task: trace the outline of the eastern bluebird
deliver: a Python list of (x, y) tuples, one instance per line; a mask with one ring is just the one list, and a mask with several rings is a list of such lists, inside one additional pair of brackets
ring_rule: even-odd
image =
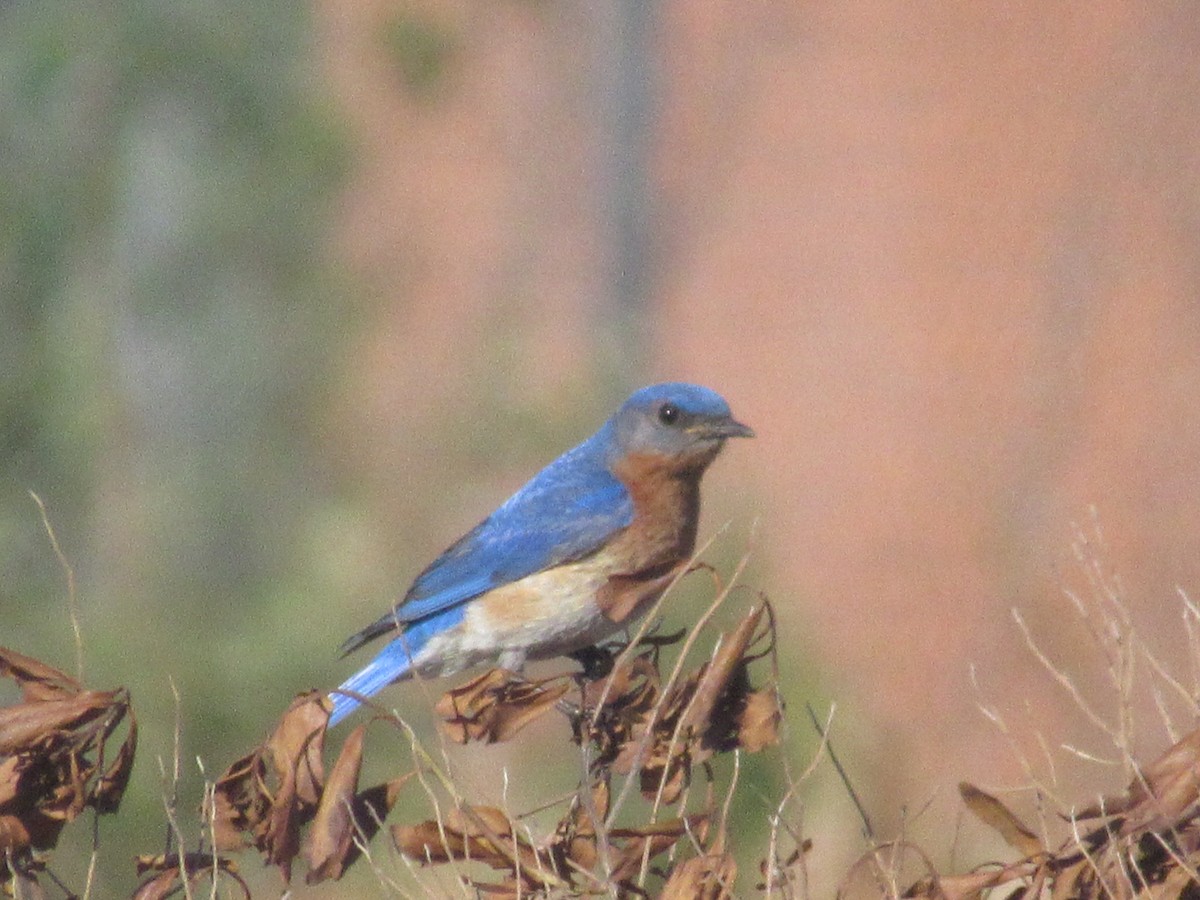
[[(367, 666), (345, 681), (338, 690), (369, 696), (416, 671), (427, 678), (451, 674), (488, 660), (518, 672), (527, 661), (577, 653), (609, 637), (644, 613), (689, 560), (695, 545), (700, 506), (699, 479), (730, 437), (753, 437), (753, 431), (733, 418), (726, 400), (710, 389), (687, 383), (666, 383), (638, 389), (594, 435), (556, 459), (425, 569), (393, 610), (344, 642), (343, 655), (384, 634), (395, 635)], [(353, 697), (334, 691), (331, 726), (360, 705)]]

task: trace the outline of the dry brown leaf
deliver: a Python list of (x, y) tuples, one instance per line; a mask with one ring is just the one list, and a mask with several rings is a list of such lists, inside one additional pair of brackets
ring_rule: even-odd
[(18, 795), (21, 772), (28, 767), (30, 760), (28, 756), (10, 756), (0, 759), (0, 809)]
[(982, 868), (968, 873), (951, 875), (936, 875), (922, 879), (905, 891), (903, 896), (917, 898), (925, 897), (931, 900), (978, 900), (986, 890), (1019, 881), (1023, 882), (1042, 869), (1042, 863), (1026, 859), (1013, 864), (997, 868)]
[(260, 846), (265, 852), (268, 863), (279, 867), (285, 882), (290, 882), (292, 861), (299, 854), (301, 843), (300, 830), (315, 814), (324, 779), (322, 753), (324, 737), (329, 715), (327, 701), (322, 694), (314, 692), (295, 699), (264, 746), (264, 751), (271, 759), (279, 782), (271, 803), (268, 825)]
[(1088, 894), (1080, 888), (1081, 884), (1087, 882), (1094, 873), (1093, 863), (1080, 855), (1077, 861), (1059, 871), (1055, 874), (1051, 888), (1051, 900), (1069, 900), (1069, 898), (1084, 897)]
[(142, 882), (135, 891), (131, 900), (164, 900), (179, 893), (183, 886), (183, 872), (186, 867), (188, 887), (205, 878), (212, 878), (215, 872), (231, 879), (241, 887), (242, 895), (247, 900), (251, 898), (249, 887), (237, 872), (236, 864), (224, 858), (198, 853), (189, 853), (181, 857), (177, 854), (144, 855), (136, 858), (136, 869), (139, 876), (149, 872), (155, 873), (153, 877)]
[(586, 739), (596, 747), (594, 769), (599, 770), (610, 765), (635, 738), (635, 733), (642, 734), (639, 728), (649, 717), (659, 698), (660, 678), (652, 650), (617, 665), (605, 679), (585, 683), (583, 687), (583, 707), (575, 722), (574, 741), (579, 744)]
[(624, 882), (633, 877), (639, 871), (643, 857), (653, 858), (671, 847), (688, 833), (698, 831), (707, 824), (707, 814), (700, 813), (677, 819), (651, 824), (638, 828), (610, 828), (608, 835), (615, 852), (612, 868), (612, 878), (618, 882)]
[(309, 870), (306, 880), (310, 884), (330, 878), (338, 879), (344, 870), (346, 856), (353, 845), (354, 823), (352, 809), (360, 773), (366, 726), (361, 724), (348, 735), (326, 783), (306, 841), (305, 852)]
[(723, 636), (715, 656), (703, 670), (703, 674), (693, 689), (683, 726), (706, 732), (735, 730), (735, 726), (724, 729), (712, 721), (718, 705), (728, 706), (727, 689), (737, 673), (744, 674), (746, 661), (745, 656), (766, 609), (765, 605), (759, 605), (751, 608), (738, 625), (729, 635)]
[(960, 782), (958, 787), (961, 797), (968, 808), (979, 820), (993, 829), (1011, 846), (1024, 856), (1032, 857), (1045, 851), (1038, 837), (1022, 823), (1001, 801), (967, 782)]
[(322, 753), (330, 706), (328, 699), (320, 692), (310, 692), (294, 698), (266, 742), (230, 766), (218, 779), (214, 788), (213, 825), (218, 850), (232, 850), (244, 844), (243, 835), (249, 834), (254, 846), (264, 854), (269, 864), (278, 866), (286, 882), (290, 881), (292, 862), (301, 849), (301, 828), (315, 816), (324, 781)]
[(592, 712), (604, 700), (604, 712), (617, 707), (633, 708), (642, 713), (648, 712), (656, 701), (660, 682), (658, 670), (654, 660), (655, 652), (651, 650), (629, 658), (615, 667), (603, 678), (585, 683), (583, 687), (583, 706)]
[(92, 794), (94, 806), (100, 814), (116, 812), (129, 782), (136, 753), (138, 732), (136, 720), (131, 717), (128, 733), (119, 750), (116, 758), (100, 777)]
[(403, 855), (424, 865), (442, 863), (461, 858), (465, 851), (465, 837), (452, 829), (444, 830), (435, 820), (425, 820), (415, 825), (399, 824), (391, 826), (392, 839), (398, 851)]
[[(783, 717), (778, 694), (773, 687), (753, 690), (749, 672), (750, 664), (770, 652), (775, 640), (773, 619), (768, 616), (766, 630), (760, 629), (769, 605), (765, 602), (750, 609), (732, 633), (723, 639), (716, 657), (697, 690), (698, 701), (689, 714), (689, 724), (701, 732), (702, 738), (695, 762), (703, 762), (714, 752), (727, 752), (739, 748), (752, 752), (780, 743), (779, 726)], [(769, 645), (765, 649), (753, 651), (754, 646), (765, 642)], [(702, 718), (697, 715), (698, 708), (705, 712)]]
[(21, 686), (24, 702), (38, 702), (72, 696), (82, 691), (82, 687), (77, 681), (58, 670), (40, 661), (4, 647), (0, 647), (0, 677), (13, 679)]
[(1196, 813), (1200, 797), (1200, 729), (1181, 739), (1152, 764), (1144, 769), (1128, 790), (1128, 796), (1132, 802), (1121, 830), (1122, 835), (1127, 836), (1145, 831), (1161, 832), (1172, 828)]
[(733, 896), (732, 892), (737, 872), (736, 862), (729, 853), (721, 853), (690, 858), (674, 867), (659, 896), (659, 900), (727, 900)]
[(695, 745), (694, 734), (682, 728), (676, 741), (676, 728), (706, 668), (702, 668), (679, 682), (668, 694), (656, 700), (652, 709), (643, 714), (635, 707), (638, 717), (624, 723), (619, 731), (614, 730), (612, 737), (617, 751), (611, 763), (613, 770), (627, 776), (638, 769), (640, 790), (648, 800), (660, 796), (667, 805), (676, 802), (690, 781)]
[(1160, 793), (1164, 786), (1182, 774), (1194, 771), (1200, 759), (1200, 728), (1185, 736), (1173, 745), (1156, 760), (1142, 770), (1142, 777), (1134, 782), (1130, 793), (1140, 790), (1143, 781), (1151, 793)]
[(467, 885), (472, 889), (476, 896), (491, 898), (495, 900), (522, 900), (531, 896), (530, 888), (512, 878), (507, 878), (498, 884), (481, 883), (472, 879), (466, 879)]
[(51, 732), (64, 732), (79, 729), (109, 714), (121, 701), (123, 692), (100, 692), (86, 691), (71, 697), (56, 696), (52, 699), (26, 701), (14, 706), (0, 708), (0, 754), (20, 753), (40, 742)]
[(767, 608), (765, 603), (753, 607), (730, 634), (724, 636), (714, 658), (680, 680), (661, 699), (656, 696), (650, 708), (625, 721), (620, 733), (606, 720), (607, 731), (597, 742), (602, 748), (600, 759), (611, 764), (616, 773), (629, 774), (639, 768), (639, 787), (645, 797), (672, 804), (678, 801), (689, 784), (693, 767), (708, 760), (714, 753), (741, 748), (753, 751), (777, 743), (782, 713), (774, 689), (751, 690), (749, 664), (770, 650), (752, 653), (752, 647), (765, 639), (773, 641), (773, 625), (769, 619), (765, 632), (762, 627)]
[[(22, 689), (22, 701), (0, 709), (0, 850), (6, 861), (0, 864), (0, 880), (5, 880), (15, 871), (33, 873), (31, 851), (53, 848), (64, 825), (79, 816), (89, 805), (99, 813), (112, 813), (118, 808), (135, 756), (137, 729), (125, 688), (105, 692), (84, 690), (77, 682), (56, 669), (6, 648), (0, 648), (0, 676), (15, 680)], [(128, 717), (128, 734), (118, 751), (113, 754), (107, 744)], [(113, 760), (103, 772), (100, 765), (107, 758)], [(36, 875), (29, 874), (28, 882), (36, 884)]]
[(242, 849), (247, 845), (246, 833), (252, 833), (255, 837), (253, 842), (257, 845), (259, 832), (263, 830), (270, 808), (271, 798), (266, 788), (266, 765), (259, 748), (236, 761), (218, 778), (214, 786), (212, 818), (216, 849), (226, 851)]
[(301, 844), (300, 831), (315, 812), (315, 806), (301, 801), (297, 795), (297, 774), (295, 769), (289, 769), (281, 773), (281, 781), (268, 818), (268, 825), (262, 840), (262, 846), (268, 863), (279, 867), (285, 883), (290, 882), (292, 861), (299, 853)]
[(1074, 814), (1074, 818), (1079, 820), (1121, 817), (1121, 823), (1114, 827), (1120, 835), (1126, 837), (1145, 832), (1162, 832), (1176, 827), (1200, 812), (1200, 730), (1195, 730), (1181, 739), (1150, 765), (1142, 769), (1122, 795), (1102, 799), (1099, 803)]
[(551, 709), (570, 688), (570, 681), (561, 677), (538, 682), (530, 681), (502, 668), (493, 668), (474, 679), (448, 691), (439, 700), (434, 709), (442, 719), (442, 730), (453, 741), (464, 744), (474, 740), (492, 743), (508, 740), (528, 724)]
[[(0, 857), (6, 856), (10, 853), (16, 853), (29, 847), (35, 842), (25, 819), (14, 814), (0, 814)], [(0, 874), (5, 870), (0, 869)]]
[(294, 699), (267, 740), (231, 765), (215, 783), (211, 816), (217, 850), (235, 850), (251, 844), (290, 882), (292, 864), (303, 848), (308, 868), (306, 879), (309, 884), (340, 878), (361, 853), (355, 836), (370, 840), (390, 811), (410, 774), (360, 792), (357, 787), (362, 764), (366, 725), (354, 729), (345, 740), (327, 780), (322, 757), (329, 712), (328, 699), (314, 691)]
[[(480, 838), (475, 829), (466, 831), (448, 824), (440, 825), (436, 820), (427, 820), (416, 825), (397, 825), (392, 828), (394, 842), (401, 853), (424, 864), (429, 864), (470, 859), (486, 863), (496, 868), (510, 868), (510, 861), (507, 855), (498, 852), (488, 838)], [(507, 830), (500, 835), (507, 835)]]
[(690, 744), (682, 740), (675, 744), (673, 752), (669, 752), (670, 748), (670, 737), (666, 736), (658, 745), (650, 758), (643, 764), (639, 776), (641, 792), (645, 798), (652, 800), (660, 796), (662, 802), (669, 805), (677, 802), (691, 782), (692, 767), (694, 760), (690, 752)]
[(293, 774), (295, 795), (301, 803), (315, 805), (319, 800), (324, 780), (322, 755), (324, 739), (329, 716), (329, 701), (321, 692), (311, 692), (295, 698), (264, 746), (273, 762), (275, 771), (281, 774), (289, 772)]
[[(369, 842), (377, 832), (397, 801), (401, 790), (416, 773), (412, 771), (397, 778), (361, 791), (355, 797), (353, 809), (355, 822), (364, 842)], [(343, 863), (343, 871), (357, 859), (359, 852), (358, 846), (353, 844)]]
[(549, 857), (537, 851), (524, 836), (516, 832), (511, 821), (504, 812), (496, 808), (479, 806), (453, 810), (440, 825), (436, 820), (427, 820), (417, 825), (395, 825), (391, 830), (394, 845), (402, 854), (422, 864), (438, 864), (452, 860), (480, 862), (519, 880), (526, 896), (533, 890), (542, 890), (563, 885), (563, 880), (553, 871)]
[[(577, 796), (563, 819), (559, 822), (548, 850), (560, 871), (568, 871), (571, 863), (585, 871), (592, 871), (599, 859), (597, 845), (596, 823), (581, 797)], [(591, 790), (591, 805), (600, 821), (604, 821), (608, 813), (610, 798), (610, 784), (606, 776), (597, 780)]]
[(1151, 895), (1154, 900), (1179, 900), (1190, 887), (1189, 896), (1194, 896), (1197, 888), (1197, 882), (1193, 872), (1180, 865), (1175, 865), (1168, 870), (1165, 878), (1155, 885)]
[[(762, 748), (777, 741), (780, 712), (773, 689), (751, 690), (747, 666), (764, 654), (751, 649), (772, 632), (764, 629), (765, 605), (758, 605), (727, 635), (713, 660), (682, 679), (664, 696), (654, 649), (617, 661), (607, 676), (582, 683), (582, 705), (574, 721), (576, 742), (587, 740), (599, 750), (592, 760), (590, 793), (577, 796), (546, 843), (534, 848), (502, 811), (487, 807), (465, 808), (437, 820), (393, 826), (392, 839), (401, 854), (425, 864), (474, 860), (505, 874), (502, 882), (484, 885), (470, 882), (479, 894), (489, 896), (530, 896), (563, 884), (592, 891), (606, 874), (625, 892), (641, 893), (631, 880), (641, 872), (643, 860), (656, 857), (685, 839), (689, 850), (708, 842), (708, 814), (698, 814), (639, 827), (606, 828), (601, 842), (598, 827), (608, 814), (610, 772), (638, 776), (643, 793), (652, 797), (660, 791), (667, 804), (677, 802), (689, 782), (696, 753), (707, 757), (728, 747)], [(488, 715), (514, 697), (544, 710), (560, 698), (504, 693), (515, 689), (530, 690), (530, 683), (517, 683), (503, 670), (492, 670), (444, 695), (436, 709), (455, 730), (450, 732), (457, 740), (496, 739), (498, 733)], [(668, 875), (673, 896), (726, 897), (737, 867), (720, 845), (703, 849), (699, 857)], [(702, 745), (706, 736), (727, 735)]]
[(164, 869), (139, 885), (132, 896), (132, 900), (162, 900), (175, 893), (180, 889), (180, 872), (179, 867)]
[(769, 746), (776, 746), (781, 742), (780, 730), (783, 714), (777, 691), (773, 687), (749, 692), (737, 717), (737, 739), (740, 746), (749, 752), (757, 752)]
[(394, 804), (402, 786), (414, 773), (360, 793), (357, 792), (366, 727), (362, 725), (355, 729), (347, 738), (329, 776), (305, 843), (305, 853), (309, 869), (305, 882), (312, 884), (329, 879), (339, 879), (360, 853), (354, 839), (360, 832), (364, 840), (369, 841)]

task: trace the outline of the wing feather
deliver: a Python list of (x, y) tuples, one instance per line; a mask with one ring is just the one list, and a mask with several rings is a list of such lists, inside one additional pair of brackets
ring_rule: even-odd
[(585, 557), (605, 545), (613, 535), (633, 522), (633, 501), (624, 485), (605, 466), (601, 449), (602, 432), (552, 462), (493, 513), (444, 552), (418, 576), (398, 607), (347, 641), (342, 652), (350, 652), (374, 638), (419, 621), (463, 603), (490, 590), (551, 567)]

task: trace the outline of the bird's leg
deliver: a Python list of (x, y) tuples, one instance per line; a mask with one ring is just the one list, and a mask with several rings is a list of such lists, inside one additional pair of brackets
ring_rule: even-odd
[(498, 657), (498, 666), (516, 675), (523, 677), (523, 672), (525, 664), (527, 660), (527, 650), (518, 648), (506, 648)]

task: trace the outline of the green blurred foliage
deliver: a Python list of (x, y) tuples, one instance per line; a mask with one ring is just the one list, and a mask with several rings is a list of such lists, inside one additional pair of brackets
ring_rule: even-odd
[[(98, 896), (125, 896), (132, 885), (131, 854), (163, 849), (163, 792), (156, 757), (170, 761), (178, 689), (188, 781), (180, 798), (182, 820), (193, 821), (198, 786), (193, 757), (221, 766), (257, 738), (282, 700), (313, 682), (317, 659), (333, 662), (330, 627), (312, 598), (322, 587), (319, 570), (307, 559), (306, 524), (336, 500), (316, 449), (332, 368), (358, 327), (341, 278), (327, 258), (331, 204), (348, 164), (347, 142), (313, 68), (307, 7), (285, 2), (12, 3), (0, 6), (0, 513), (3, 642), (75, 671), (64, 579), (27, 491), (38, 492), (77, 575), (86, 678), (93, 687), (130, 686), (143, 727), (142, 753), (120, 822), (103, 823)], [(71, 828), (54, 864), (70, 885), (80, 888), (89, 835)], [(264, 682), (282, 693), (255, 691)]]

